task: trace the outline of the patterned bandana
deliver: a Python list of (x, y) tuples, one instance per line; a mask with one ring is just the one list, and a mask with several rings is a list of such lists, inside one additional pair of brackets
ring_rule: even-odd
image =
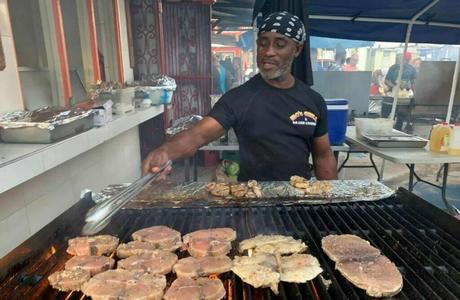
[(287, 12), (283, 11), (284, 12), (276, 12), (271, 14), (266, 18), (265, 18), (260, 26), (258, 31), (258, 35), (264, 32), (273, 32), (281, 34), (286, 36), (298, 43), (303, 44), (306, 39), (306, 33), (304, 25), (302, 21), (298, 17)]

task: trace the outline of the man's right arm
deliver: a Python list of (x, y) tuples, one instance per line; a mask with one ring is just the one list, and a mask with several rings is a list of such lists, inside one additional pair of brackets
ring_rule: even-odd
[(176, 135), (170, 140), (151, 152), (149, 154), (142, 163), (142, 170), (143, 174), (150, 172), (154, 173), (159, 171), (161, 166), (169, 160), (175, 160), (191, 156), (202, 146), (218, 138), (224, 134), (225, 130), (220, 123), (211, 117), (205, 117), (192, 128), (184, 131)]

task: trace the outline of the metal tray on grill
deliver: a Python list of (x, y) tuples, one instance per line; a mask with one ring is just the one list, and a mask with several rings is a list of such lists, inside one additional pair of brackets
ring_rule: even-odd
[(422, 148), (426, 146), (428, 140), (422, 138), (417, 136), (410, 135), (403, 133), (388, 135), (363, 135), (363, 138), (371, 145), (382, 148)]
[(171, 207), (223, 206), (236, 205), (249, 206), (272, 205), (319, 204), (342, 203), (361, 201), (374, 201), (387, 198), (393, 195), (394, 191), (388, 187), (377, 181), (361, 180), (331, 180), (331, 192), (326, 195), (304, 195), (304, 192), (291, 186), (288, 182), (258, 182), (262, 190), (263, 198), (248, 198), (220, 197), (212, 196), (205, 188), (207, 183), (199, 182), (195, 182), (179, 184), (175, 183), (154, 183), (148, 186), (136, 196), (127, 204), (126, 208), (145, 208), (154, 206)]

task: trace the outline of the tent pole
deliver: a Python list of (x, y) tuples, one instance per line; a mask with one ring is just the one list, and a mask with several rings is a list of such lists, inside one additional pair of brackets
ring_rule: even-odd
[(254, 21), (253, 28), (253, 69), (252, 76), (256, 75), (257, 71), (257, 30), (257, 26), (255, 22)]
[(458, 47), (457, 46), (458, 56), (457, 54), (457, 59), (453, 76), (453, 80), (451, 90), (450, 96), (448, 109), (446, 117), (446, 123), (450, 123), (451, 116), (453, 107), (456, 90), (458, 79), (458, 75), (460, 67), (460, 48)]
[(396, 85), (392, 92), (393, 92), (393, 99), (392, 109), (388, 119), (394, 119), (397, 106), (398, 98), (402, 76), (403, 69), (404, 63), (404, 55), (406, 54), (413, 26), (416, 20), (424, 13), (436, 4), (440, 0), (434, 0), (427, 5), (414, 15), (411, 19), (408, 25), (406, 33), (405, 42), (403, 53), (403, 57), (402, 57), (400, 62), (398, 76)]

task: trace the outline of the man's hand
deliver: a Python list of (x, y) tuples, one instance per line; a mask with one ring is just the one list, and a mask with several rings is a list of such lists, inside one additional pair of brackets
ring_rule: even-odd
[[(169, 159), (168, 152), (162, 147), (160, 147), (155, 150), (149, 153), (142, 163), (142, 174), (144, 175), (150, 172), (153, 173), (157, 173), (161, 171), (161, 167), (167, 163)], [(173, 167), (169, 166), (164, 169), (159, 179), (164, 180), (171, 171)]]
[[(201, 121), (196, 124), (193, 128), (186, 130), (175, 135), (171, 140), (149, 153), (142, 163), (142, 174), (153, 173), (158, 173), (163, 165), (169, 160), (176, 160), (192, 156), (200, 147), (214, 140), (224, 134), (225, 132), (224, 128), (216, 120), (211, 117), (204, 117)], [(162, 173), (160, 179), (165, 179), (166, 175), (171, 171), (172, 167), (167, 167)]]

